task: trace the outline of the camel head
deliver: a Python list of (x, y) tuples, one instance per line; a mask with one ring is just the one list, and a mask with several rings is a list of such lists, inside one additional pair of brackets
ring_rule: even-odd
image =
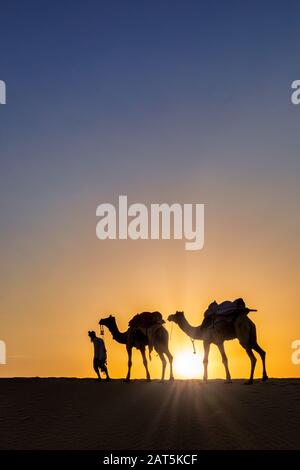
[(102, 326), (102, 325), (108, 327), (108, 328), (116, 323), (115, 317), (111, 315), (105, 318), (101, 318), (99, 322), (99, 325)]
[(170, 321), (178, 324), (184, 317), (184, 312), (182, 311), (176, 311), (176, 313), (174, 314), (170, 314), (168, 317), (168, 321)]

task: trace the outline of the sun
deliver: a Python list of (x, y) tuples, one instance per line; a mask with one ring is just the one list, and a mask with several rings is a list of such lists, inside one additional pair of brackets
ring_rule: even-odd
[(174, 370), (176, 375), (180, 378), (188, 379), (193, 378), (199, 378), (203, 371), (203, 367), (201, 359), (199, 354), (195, 354), (190, 350), (185, 350), (175, 355), (174, 362)]

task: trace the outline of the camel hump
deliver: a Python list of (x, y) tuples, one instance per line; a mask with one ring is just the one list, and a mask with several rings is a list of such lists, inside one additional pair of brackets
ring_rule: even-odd
[(165, 323), (160, 312), (154, 311), (156, 312), (143, 312), (135, 315), (129, 322), (129, 327), (138, 328), (146, 328), (146, 329), (151, 327), (154, 325), (161, 324)]

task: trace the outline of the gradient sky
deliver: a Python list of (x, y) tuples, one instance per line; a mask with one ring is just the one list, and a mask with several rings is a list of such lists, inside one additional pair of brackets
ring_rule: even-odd
[[(111, 313), (116, 316), (121, 329), (125, 329), (132, 315), (143, 310), (160, 310), (165, 317), (176, 310), (184, 310), (192, 324), (201, 324), (203, 312), (210, 301), (244, 297), (247, 303), (260, 311), (251, 316), (257, 325), (259, 342), (268, 354), (269, 374), (273, 376), (299, 376), (300, 367), (291, 363), (291, 341), (300, 338), (299, 303), (299, 137), (300, 107), (291, 105), (291, 82), (299, 78), (300, 6), (297, 1), (109, 1), (7, 1), (1, 0), (0, 77), (7, 85), (7, 105), (0, 107), (0, 277), (0, 339), (7, 343), (7, 365), (0, 367), (0, 376), (91, 376), (91, 346), (86, 335), (88, 329), (96, 329), (99, 318)], [(97, 205), (102, 202), (117, 202), (118, 194), (127, 194), (131, 203), (180, 202), (205, 203), (205, 248), (198, 252), (185, 252), (181, 241), (132, 241), (100, 242), (95, 235)], [(109, 366), (113, 377), (124, 376), (126, 369), (125, 348), (113, 342), (106, 332)], [(232, 376), (247, 376), (249, 371), (248, 357), (236, 342), (226, 343)], [(191, 354), (190, 340), (173, 325), (170, 347), (175, 356), (186, 350)], [(223, 367), (214, 347), (211, 356), (211, 377), (223, 377)], [(144, 375), (140, 359), (136, 353), (133, 375), (140, 378)], [(155, 356), (151, 364), (152, 376), (158, 376), (161, 367)], [(202, 362), (202, 345), (198, 343), (198, 357)]]

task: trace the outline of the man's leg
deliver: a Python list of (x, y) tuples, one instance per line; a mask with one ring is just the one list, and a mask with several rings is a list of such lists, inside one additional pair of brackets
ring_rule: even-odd
[(99, 361), (95, 358), (94, 357), (93, 366), (94, 370), (96, 373), (98, 377), (99, 382), (101, 379), (102, 381), (99, 371)]
[(108, 370), (106, 365), (107, 364), (103, 363), (101, 365), (101, 371), (105, 373), (106, 375), (106, 379), (107, 381), (111, 380), (109, 376)]

